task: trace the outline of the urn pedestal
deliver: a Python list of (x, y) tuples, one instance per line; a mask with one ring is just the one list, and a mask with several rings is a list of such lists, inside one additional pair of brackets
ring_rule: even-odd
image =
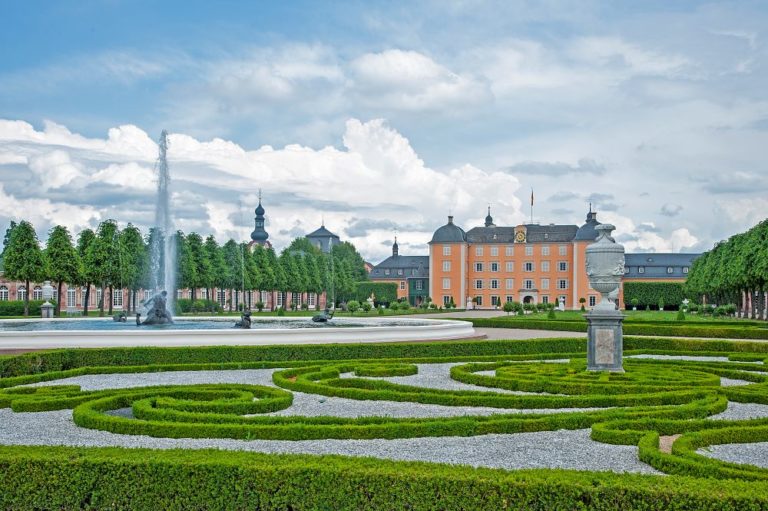
[(624, 247), (614, 241), (610, 234), (616, 228), (609, 224), (602, 224), (595, 227), (599, 234), (597, 240), (586, 248), (586, 269), (591, 287), (601, 293), (601, 300), (594, 309), (585, 315), (588, 325), (588, 337), (587, 370), (594, 371), (623, 372), (623, 320), (625, 316), (618, 310), (615, 302), (624, 272)]

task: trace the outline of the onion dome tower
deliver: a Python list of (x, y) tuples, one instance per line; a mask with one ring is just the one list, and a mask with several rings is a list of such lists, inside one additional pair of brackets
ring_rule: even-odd
[(265, 223), (265, 210), (261, 203), (261, 190), (259, 190), (259, 203), (255, 210), (255, 228), (251, 235), (251, 237), (253, 244), (258, 244), (263, 246), (268, 245), (268, 238), (269, 236), (264, 227)]
[(485, 227), (495, 227), (492, 216), (491, 217), (490, 206), (489, 204), (488, 209), (488, 213), (486, 217), (485, 218)]

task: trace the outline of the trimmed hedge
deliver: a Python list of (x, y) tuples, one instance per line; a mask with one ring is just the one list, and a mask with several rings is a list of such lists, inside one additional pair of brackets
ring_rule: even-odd
[(397, 289), (398, 287), (396, 283), (384, 282), (361, 281), (355, 284), (354, 298), (361, 303), (365, 302), (372, 294), (376, 295), (374, 299), (376, 303), (382, 303), (386, 304), (397, 301)]
[(638, 302), (637, 308), (645, 309), (648, 305), (653, 309), (657, 309), (659, 305), (659, 298), (663, 299), (664, 309), (675, 310), (682, 306), (682, 302), (686, 297), (684, 291), (684, 283), (680, 282), (630, 282), (624, 282), (623, 292), (625, 308), (632, 307), (632, 300), (637, 298)]
[[(0, 301), (0, 316), (23, 316), (24, 312), (24, 300), (18, 300), (16, 301)], [(39, 318), (41, 315), (41, 306), (44, 302), (44, 300), (29, 300), (29, 316)], [(54, 301), (49, 302), (54, 306), (54, 310), (56, 310), (56, 302)]]
[(768, 484), (761, 482), (703, 480), (683, 477), (666, 478), (638, 475), (549, 470), (508, 471), (362, 458), (345, 458), (332, 456), (270, 455), (212, 450), (195, 451), (98, 448), (0, 447), (0, 488), (14, 488), (0, 493), (0, 508), (19, 510), (49, 509), (216, 510), (392, 510), (551, 510), (555, 509), (636, 510), (695, 510), (699, 511), (763, 509), (768, 506)]

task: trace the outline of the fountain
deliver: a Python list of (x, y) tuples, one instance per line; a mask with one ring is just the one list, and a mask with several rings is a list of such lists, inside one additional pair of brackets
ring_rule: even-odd
[(137, 325), (159, 325), (173, 323), (171, 314), (169, 310), (173, 305), (167, 291), (175, 289), (175, 251), (172, 220), (170, 213), (169, 170), (167, 161), (168, 135), (167, 131), (163, 130), (159, 142), (159, 155), (156, 165), (158, 172), (158, 191), (155, 215), (155, 223), (156, 235), (152, 237), (150, 250), (151, 286), (156, 292), (150, 299), (143, 302), (146, 319), (141, 323), (137, 316)]

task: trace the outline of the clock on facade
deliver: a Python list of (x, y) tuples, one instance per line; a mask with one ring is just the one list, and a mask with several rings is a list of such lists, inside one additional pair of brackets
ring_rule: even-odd
[(525, 232), (521, 231), (518, 231), (515, 236), (515, 241), (519, 243), (525, 242), (526, 240), (526, 236)]

